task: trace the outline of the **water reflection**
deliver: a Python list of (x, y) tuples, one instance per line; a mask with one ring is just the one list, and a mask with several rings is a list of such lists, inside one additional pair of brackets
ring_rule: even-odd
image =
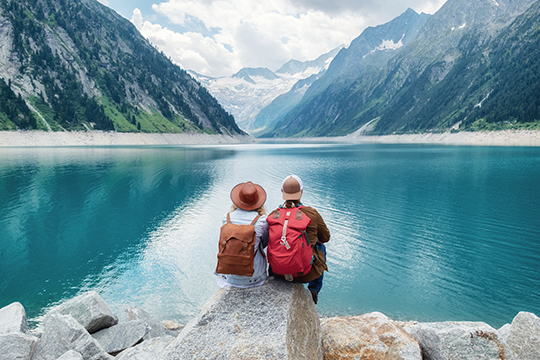
[(540, 177), (540, 150), (533, 148), (490, 148), (387, 145), (269, 144), (226, 146), (130, 148), (14, 149), (0, 151), (0, 272), (0, 301), (21, 301), (34, 317), (41, 308), (88, 289), (98, 290), (120, 316), (127, 306), (138, 305), (159, 317), (186, 323), (217, 288), (212, 274), (216, 265), (217, 241), (221, 219), (230, 206), (229, 190), (239, 182), (251, 180), (266, 188), (268, 211), (281, 204), (280, 183), (287, 174), (295, 173), (305, 181), (303, 203), (318, 208), (333, 234), (327, 249), (329, 268), (318, 308), (320, 315), (344, 315), (380, 311), (395, 319), (485, 321), (496, 327), (511, 320), (519, 310), (540, 313), (540, 272), (538, 266), (540, 259), (540, 193), (537, 182)]
[(213, 172), (201, 164), (208, 160), (230, 156), (232, 151), (194, 151), (173, 149), (101, 148), (39, 148), (35, 149), (2, 149), (0, 161), (0, 270), (0, 298), (3, 304), (18, 300), (24, 304), (30, 317), (35, 316), (41, 308), (75, 294), (79, 290), (81, 281), (91, 274), (98, 273), (119, 256), (129, 258), (136, 255), (147, 234), (153, 230), (181, 204), (187, 203), (204, 191), (213, 180)]

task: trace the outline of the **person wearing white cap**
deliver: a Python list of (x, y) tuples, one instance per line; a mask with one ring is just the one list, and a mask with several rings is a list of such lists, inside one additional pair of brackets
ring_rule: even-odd
[[(286, 201), (281, 207), (288, 208), (292, 208), (301, 207), (301, 212), (311, 219), (311, 223), (307, 227), (306, 231), (313, 253), (313, 261), (311, 271), (306, 275), (293, 278), (294, 282), (308, 283), (308, 288), (312, 295), (313, 300), (317, 305), (318, 296), (323, 284), (323, 271), (328, 269), (326, 263), (326, 248), (324, 244), (330, 240), (330, 232), (323, 219), (317, 210), (312, 207), (302, 205), (300, 201), (304, 191), (302, 180), (296, 175), (290, 175), (285, 178), (282, 183), (282, 198)], [(276, 210), (268, 216), (271, 217), (277, 210)]]

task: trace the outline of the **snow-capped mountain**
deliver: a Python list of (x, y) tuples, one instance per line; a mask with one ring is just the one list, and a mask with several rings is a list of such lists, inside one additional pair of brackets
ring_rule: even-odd
[(258, 113), (280, 95), (289, 92), (297, 83), (301, 84), (310, 78), (314, 80), (324, 74), (335, 55), (339, 52), (340, 48), (337, 48), (311, 61), (302, 62), (292, 59), (275, 72), (265, 68), (243, 68), (235, 74), (229, 77), (221, 77), (217, 78), (205, 76), (194, 72), (190, 72), (219, 102), (225, 109), (233, 115), (238, 125), (246, 131), (254, 130), (253, 122)]
[[(470, 130), (504, 128), (505, 123), (519, 122), (523, 124), (537, 122), (540, 114), (537, 100), (538, 66), (540, 0), (448, 0), (434, 15), (418, 14), (411, 9), (388, 23), (367, 29), (336, 56), (324, 75), (310, 86), (296, 105), (266, 124), (256, 135), (263, 137), (341, 136), (364, 130), (369, 123), (369, 134), (408, 133), (457, 129)], [(265, 114), (273, 105), (260, 112)]]

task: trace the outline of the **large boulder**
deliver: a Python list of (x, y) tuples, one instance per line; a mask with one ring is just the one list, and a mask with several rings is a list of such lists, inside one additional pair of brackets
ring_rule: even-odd
[(86, 360), (112, 360), (114, 358), (105, 352), (98, 343), (79, 322), (69, 315), (51, 314), (44, 319), (43, 333), (32, 360), (54, 360), (64, 355), (67, 351), (72, 350), (79, 353)]
[(26, 333), (28, 329), (27, 320), (25, 310), (23, 306), (18, 301), (0, 309), (0, 334), (4, 334), (12, 332), (17, 332)]
[(75, 351), (71, 350), (69, 350), (57, 359), (58, 360), (84, 360), (82, 356), (82, 355)]
[(536, 360), (540, 359), (540, 318), (533, 313), (521, 312), (513, 319), (511, 326), (507, 329), (506, 342), (514, 354), (516, 359), (523, 360)]
[(166, 348), (160, 359), (164, 360), (204, 358), (208, 360), (213, 359), (322, 359), (322, 351), (320, 337), (320, 324), (316, 309), (310, 294), (302, 284), (295, 284), (272, 278), (269, 278), (263, 286), (248, 288), (235, 288), (219, 289), (204, 306), (196, 318), (189, 322), (174, 341)]
[(123, 350), (136, 344), (150, 331), (149, 326), (144, 322), (140, 320), (132, 320), (134, 321), (123, 322), (106, 329), (101, 330), (93, 334), (92, 337), (98, 341), (98, 342), (105, 351), (110, 354), (116, 354)]
[(164, 350), (174, 339), (174, 337), (166, 335), (161, 337), (156, 337), (145, 340), (141, 343), (133, 347), (127, 349), (116, 356), (115, 360), (154, 360), (158, 359)]
[(18, 332), (12, 332), (5, 334), (0, 334), (0, 360), (11, 360), (15, 359), (22, 360), (31, 360), (39, 341), (38, 338)]
[(146, 323), (151, 329), (144, 337), (144, 340), (146, 340), (157, 337), (162, 337), (167, 335), (176, 337), (179, 333), (181, 328), (184, 328), (179, 324), (177, 324), (170, 321), (164, 322), (160, 321), (155, 317), (144, 310), (134, 306), (130, 306), (126, 311), (127, 319), (130, 320), (140, 320)]
[(80, 323), (91, 334), (105, 328), (110, 327), (118, 323), (118, 319), (112, 312), (108, 306), (96, 291), (89, 291), (69, 300), (62, 304), (52, 309), (47, 315), (57, 314), (70, 315)]
[(325, 318), (321, 319), (322, 341), (324, 359), (346, 359), (369, 360), (383, 359), (404, 360), (422, 360), (422, 355), (419, 343), (399, 325), (381, 313), (375, 312), (358, 316)]
[(444, 360), (467, 359), (498, 360), (509, 360), (513, 359), (512, 353), (503, 339), (499, 338), (498, 332), (486, 323), (480, 322), (440, 322), (438, 323), (419, 323), (410, 328), (405, 328), (409, 333), (418, 340), (422, 348), (424, 360)]

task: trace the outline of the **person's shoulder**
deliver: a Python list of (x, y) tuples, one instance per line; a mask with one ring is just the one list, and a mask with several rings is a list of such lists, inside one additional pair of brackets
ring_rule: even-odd
[(301, 211), (305, 212), (306, 214), (311, 213), (317, 213), (318, 215), (318, 211), (313, 207), (309, 206), (303, 206), (301, 209)]
[(317, 210), (313, 207), (309, 206), (305, 206), (301, 208), (301, 211), (304, 213), (313, 220), (313, 219), (321, 217), (321, 216)]
[[(260, 215), (255, 211), (248, 211), (241, 209), (237, 209), (229, 213), (230, 214), (231, 222), (242, 224), (245, 223), (249, 224), (250, 222), (254, 220), (257, 215)], [(225, 216), (225, 221), (226, 219), (226, 214)], [(260, 218), (257, 220), (260, 221)]]

